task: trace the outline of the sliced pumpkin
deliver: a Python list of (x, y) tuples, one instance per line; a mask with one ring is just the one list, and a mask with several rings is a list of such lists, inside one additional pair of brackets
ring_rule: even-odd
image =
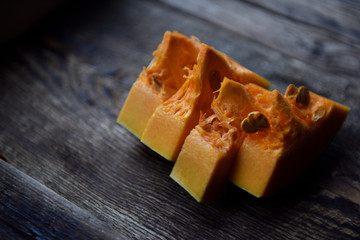
[(180, 89), (170, 98), (158, 106), (148, 122), (141, 139), (142, 142), (161, 155), (170, 161), (174, 161), (178, 155), (186, 137), (199, 121), (200, 111), (208, 116), (212, 114), (211, 103), (214, 96), (214, 92), (218, 90), (224, 77), (227, 77), (244, 84), (249, 83), (256, 83), (263, 87), (269, 87), (269, 82), (263, 78), (240, 65), (225, 55), (202, 43), (197, 59), (197, 63), (189, 73), (186, 81)]
[(182, 86), (186, 79), (184, 77), (196, 62), (196, 60), (200, 47), (200, 41), (193, 37), (189, 38), (177, 32), (171, 32), (167, 31), (164, 35), (163, 39), (157, 50), (153, 53), (154, 57), (148, 67), (142, 71), (130, 91), (122, 109), (116, 121), (125, 127), (137, 137), (141, 138), (146, 125), (149, 119), (153, 113), (156, 107), (162, 103), (170, 97)]
[(176, 32), (166, 32), (162, 42), (154, 53), (154, 58), (147, 68), (143, 70), (129, 92), (128, 97), (118, 117), (117, 121), (139, 137), (141, 141), (167, 159), (173, 161), (177, 160), (171, 173), (171, 177), (187, 190), (199, 202), (210, 200), (219, 194), (226, 179), (257, 197), (272, 195), (282, 189), (300, 175), (331, 141), (347, 116), (350, 108), (311, 92), (305, 87), (296, 87), (290, 84), (284, 96), (278, 90), (268, 91), (269, 82), (228, 57), (194, 38), (189, 38)]
[(315, 94), (306, 90), (300, 90), (292, 85), (290, 85), (285, 95), (285, 97), (276, 90), (270, 92), (254, 85), (248, 84), (247, 89), (254, 98), (253, 104), (257, 110), (261, 111), (265, 115), (269, 122), (269, 128), (252, 133), (247, 133), (238, 153), (233, 165), (229, 177), (233, 183), (254, 195), (260, 197), (272, 195), (280, 190), (302, 174), (309, 165), (322, 151), (330, 142), (343, 123), (349, 110), (347, 107)]
[(243, 139), (243, 135), (238, 130), (241, 123), (242, 116), (247, 115), (250, 109), (251, 99), (243, 85), (225, 78), (221, 85), (218, 96), (214, 100), (211, 106), (214, 114), (206, 118), (202, 114), (198, 125), (191, 132), (186, 138), (183, 146), (172, 170), (170, 177), (173, 179), (185, 189), (199, 202), (205, 202), (213, 200), (219, 193), (222, 189), (228, 177), (229, 170), (236, 153)]

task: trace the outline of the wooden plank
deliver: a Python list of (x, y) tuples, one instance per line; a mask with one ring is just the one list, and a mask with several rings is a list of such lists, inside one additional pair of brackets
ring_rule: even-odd
[[(284, 88), (290, 82), (306, 84), (330, 97), (351, 105), (356, 114), (359, 110), (356, 78), (349, 77), (337, 82), (337, 76), (285, 55), (234, 32), (208, 21), (157, 2), (114, 1), (109, 5), (87, 10), (88, 16), (96, 15), (95, 20), (79, 21), (79, 15), (68, 16), (68, 20), (48, 32), (44, 43), (18, 45), (17, 54), (2, 60), (5, 64), (0, 70), (0, 151), (9, 163), (77, 206), (130, 238), (187, 239), (250, 239), (289, 238), (293, 239), (316, 238), (324, 239), (359, 238), (359, 201), (357, 193), (359, 167), (356, 155), (359, 149), (354, 139), (358, 139), (356, 134), (358, 115), (353, 113), (333, 143), (307, 175), (281, 194), (271, 199), (255, 199), (241, 190), (231, 186), (220, 200), (210, 205), (200, 205), (168, 177), (172, 165), (144, 146), (133, 136), (114, 121), (128, 90), (143, 66), (150, 61), (152, 52), (161, 39), (163, 32), (169, 28), (198, 36), (204, 41), (227, 53), (235, 59), (270, 78), (276, 87)], [(326, 179), (344, 179), (350, 185), (339, 185), (336, 190)], [(69, 22), (73, 23), (69, 29)]]
[(265, 8), (271, 11), (281, 14), (290, 19), (319, 27), (330, 31), (337, 35), (344, 35), (347, 37), (359, 40), (360, 38), (360, 30), (359, 26), (360, 16), (359, 17), (360, 3), (357, 1), (348, 1), (330, 0), (325, 2), (323, 1), (315, 1), (309, 0), (297, 1), (275, 0), (270, 1), (246, 0), (245, 1), (255, 5), (256, 7)]
[(54, 192), (48, 188), (3, 161), (0, 161), (0, 187), (1, 191), (0, 196), (0, 227), (0, 235), (7, 239), (62, 239), (69, 238), (92, 239), (126, 239), (121, 234), (114, 231), (105, 223)]
[[(151, 237), (175, 239), (179, 236), (186, 238), (217, 239), (226, 236), (230, 238), (255, 238), (259, 236), (294, 238), (300, 239), (312, 236), (312, 231), (317, 232), (316, 237), (325, 238), (358, 237), (359, 233), (358, 205), (350, 202), (325, 190), (310, 187), (315, 183), (304, 181), (272, 200), (257, 200), (236, 188), (232, 187), (220, 201), (211, 205), (199, 205), (168, 177), (172, 165), (145, 147), (125, 130), (114, 123), (114, 117), (105, 106), (110, 96), (103, 89), (105, 83), (110, 84), (111, 80), (99, 77), (92, 67), (78, 63), (71, 65), (62, 77), (56, 74), (47, 81), (39, 80), (45, 73), (37, 72), (35, 58), (33, 66), (23, 72), (7, 74), (7, 93), (1, 109), (6, 110), (7, 115), (1, 115), (2, 126), (8, 125), (1, 139), (2, 146), (6, 146), (3, 153), (9, 163), (24, 171), (70, 201), (111, 225), (117, 230), (125, 233), (127, 237), (134, 238)], [(97, 97), (98, 101), (86, 100), (92, 94)], [(39, 62), (48, 62), (42, 57), (37, 55)], [(54, 79), (62, 79), (61, 84), (54, 84)], [(334, 223), (339, 230), (333, 231)], [(320, 169), (312, 173), (317, 176)], [(317, 179), (311, 174), (310, 179)], [(18, 99), (16, 103), (9, 100)], [(292, 219), (289, 223), (284, 219)], [(61, 64), (56, 69), (61, 70)], [(44, 68), (51, 68), (51, 64)]]
[[(271, 48), (275, 49), (281, 53), (301, 60), (305, 62), (310, 63), (326, 71), (345, 76), (358, 76), (360, 72), (360, 59), (357, 57), (360, 53), (360, 39), (349, 38), (344, 35), (334, 34), (326, 29), (313, 26), (290, 20), (282, 15), (274, 14), (274, 11), (265, 11), (253, 5), (240, 1), (231, 0), (227, 1), (205, 0), (196, 1), (196, 3), (191, 3), (191, 0), (182, 1), (170, 0), (163, 0), (163, 2), (212, 22)], [(355, 29), (359, 28), (360, 23), (354, 19)]]

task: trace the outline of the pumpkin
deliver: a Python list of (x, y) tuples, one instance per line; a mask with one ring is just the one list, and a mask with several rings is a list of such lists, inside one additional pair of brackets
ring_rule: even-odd
[(194, 37), (189, 38), (177, 32), (171, 32), (167, 31), (164, 35), (163, 39), (157, 50), (153, 53), (154, 57), (148, 67), (141, 72), (138, 78), (132, 87), (117, 119), (118, 122), (140, 139), (148, 121), (156, 107), (173, 95), (182, 85), (185, 81), (184, 75), (187, 73), (188, 69), (192, 69), (193, 65), (196, 63), (196, 59), (200, 48), (200, 41)]
[(218, 94), (210, 106), (215, 113), (205, 119), (205, 115), (201, 114), (199, 123), (190, 133), (186, 138), (183, 146), (172, 170), (170, 177), (178, 183), (184, 188), (199, 202), (208, 202), (215, 198), (221, 191), (228, 178), (229, 171), (238, 149), (242, 142), (244, 137), (239, 131), (241, 123), (240, 119), (247, 115), (251, 99), (245, 88), (242, 84), (236, 82), (225, 78), (222, 83)]
[(225, 78), (218, 95), (211, 106), (215, 114), (200, 122), (190, 133), (187, 137), (172, 171), (170, 176), (184, 188), (199, 202), (205, 202), (217, 196), (227, 178), (235, 184), (257, 197), (262, 197), (275, 194), (302, 174), (311, 163), (329, 143), (339, 129), (345, 119), (350, 108), (310, 92), (304, 87), (297, 88), (293, 85), (289, 86), (284, 97), (278, 90), (269, 91), (254, 84), (243, 85)]
[(350, 108), (309, 91), (305, 86), (297, 87), (291, 84), (283, 95), (278, 90), (268, 91), (269, 82), (260, 76), (244, 67), (229, 57), (193, 37), (189, 38), (177, 32), (166, 32), (162, 41), (154, 53), (154, 57), (148, 67), (142, 71), (131, 89), (117, 120), (121, 124), (139, 138), (145, 144), (168, 160), (176, 162), (169, 176), (189, 192), (198, 202), (206, 202), (218, 196), (227, 180), (257, 197), (269, 196), (281, 190), (302, 174), (306, 169), (331, 141), (345, 120)]
[(349, 111), (349, 108), (345, 106), (310, 92), (304, 87), (297, 88), (293, 85), (289, 86), (284, 96), (275, 90), (270, 92), (254, 85), (248, 85), (247, 88), (253, 97), (253, 103), (257, 111), (261, 111), (266, 117), (270, 123), (268, 128), (252, 133), (247, 133), (234, 162), (229, 178), (233, 183), (258, 197), (269, 196), (274, 194), (286, 186), (301, 175), (315, 158), (317, 157), (331, 141), (341, 126)]
[(222, 53), (207, 45), (202, 43), (197, 58), (197, 62), (186, 76), (187, 80), (177, 92), (167, 100), (158, 106), (149, 120), (142, 136), (141, 141), (149, 147), (170, 161), (175, 161), (178, 155), (186, 137), (199, 121), (200, 111), (204, 114), (211, 115), (213, 112), (210, 106), (215, 93), (219, 88), (224, 77), (228, 77), (236, 81), (244, 84), (249, 83), (255, 83), (263, 87), (269, 87), (269, 82), (258, 75), (242, 66)]

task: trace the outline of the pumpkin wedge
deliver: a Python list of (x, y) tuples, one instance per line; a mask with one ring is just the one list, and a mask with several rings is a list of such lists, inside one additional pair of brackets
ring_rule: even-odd
[(269, 196), (281, 190), (302, 174), (306, 169), (331, 141), (343, 123), (350, 109), (343, 105), (309, 91), (306, 87), (290, 85), (283, 96), (278, 90), (268, 91), (269, 82), (253, 72), (245, 68), (227, 56), (193, 37), (189, 38), (177, 32), (166, 32), (161, 43), (153, 54), (154, 58), (146, 69), (142, 71), (131, 89), (117, 120), (121, 124), (139, 138), (145, 144), (168, 160), (176, 161), (170, 176), (190, 193), (198, 202), (205, 202), (212, 199), (218, 195), (227, 179), (257, 197)]
[(191, 132), (186, 138), (183, 146), (172, 170), (170, 177), (173, 179), (185, 189), (199, 202), (207, 202), (212, 200), (218, 196), (227, 180), (229, 171), (237, 150), (243, 141), (243, 137), (240, 126), (242, 118), (247, 115), (250, 110), (251, 102), (251, 98), (243, 85), (234, 81), (225, 78), (221, 85), (218, 96), (214, 100), (211, 106), (214, 114), (206, 118), (202, 114), (198, 125)]
[(157, 50), (153, 53), (154, 57), (148, 67), (142, 71), (130, 91), (122, 109), (117, 119), (118, 122), (140, 139), (148, 121), (157, 106), (166, 100), (171, 96), (182, 86), (186, 79), (184, 77), (187, 73), (188, 69), (192, 68), (196, 61), (200, 46), (200, 41), (193, 37), (189, 38), (177, 32), (171, 32), (167, 31), (164, 35), (163, 39)]
[(347, 115), (349, 108), (308, 91), (305, 87), (297, 88), (292, 85), (289, 86), (284, 97), (276, 90), (271, 92), (254, 85), (250, 84), (245, 87), (254, 98), (253, 103), (254, 107), (265, 115), (269, 123), (269, 127), (261, 131), (251, 132), (247, 133), (235, 159), (229, 178), (234, 184), (244, 189), (255, 196), (260, 197), (272, 195), (282, 189), (303, 173), (310, 164), (324, 149), (331, 141), (341, 126)]
[(249, 83), (255, 83), (263, 87), (269, 87), (269, 82), (258, 75), (240, 65), (228, 57), (203, 43), (202, 44), (197, 58), (197, 62), (187, 76), (187, 80), (179, 90), (170, 98), (158, 106), (149, 120), (142, 136), (141, 141), (155, 151), (170, 161), (175, 161), (178, 155), (186, 137), (199, 121), (200, 111), (208, 116), (214, 114), (210, 107), (214, 96), (214, 92), (218, 90), (224, 77), (227, 77), (244, 84)]

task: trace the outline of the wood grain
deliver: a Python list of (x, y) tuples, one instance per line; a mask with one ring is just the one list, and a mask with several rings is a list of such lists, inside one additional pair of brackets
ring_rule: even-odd
[(360, 30), (358, 26), (358, 22), (360, 19), (358, 13), (360, 6), (358, 1), (344, 1), (332, 0), (324, 2), (320, 1), (315, 2), (310, 0), (291, 2), (283, 0), (266, 1), (252, 0), (248, 0), (249, 3), (275, 12), (290, 19), (319, 27), (330, 31), (337, 35), (343, 35), (350, 38), (354, 41), (358, 41), (360, 37)]
[[(360, 54), (359, 43), (359, 38), (350, 38), (345, 35), (338, 34), (325, 28), (320, 28), (314, 25), (310, 25), (300, 21), (294, 22), (286, 16), (291, 16), (291, 12), (287, 15), (277, 14), (273, 11), (267, 11), (263, 8), (259, 8), (245, 2), (232, 0), (224, 2), (220, 2), (215, 0), (204, 0), (196, 1), (196, 3), (190, 4), (190, 0), (180, 2), (175, 0), (164, 0), (164, 2), (205, 19), (239, 34), (276, 50), (281, 53), (301, 60), (306, 62), (310, 62), (315, 66), (329, 72), (341, 73), (343, 75), (358, 76), (360, 72), (360, 61), (357, 56)], [(315, 3), (319, 8), (324, 7), (319, 3)], [(269, 3), (275, 8), (277, 3)], [(297, 9), (296, 3), (293, 7)], [(308, 7), (313, 5), (308, 3)], [(286, 8), (286, 3), (282, 5)], [(306, 18), (305, 14), (301, 17)], [(356, 21), (355, 15), (353, 20)], [(331, 7), (336, 8), (336, 5)]]
[[(347, 61), (355, 56), (360, 46), (357, 32), (360, 23), (347, 25), (356, 19), (356, 8), (348, 12), (333, 1), (328, 5), (338, 14), (347, 15), (344, 21), (321, 10), (321, 3), (316, 3), (314, 8), (305, 3), (285, 3), (279, 0), (273, 2), (282, 7), (274, 9), (267, 3), (225, 0), (220, 6), (216, 1), (185, 2), (182, 6), (174, 1), (111, 1), (72, 5), (61, 10), (31, 34), (13, 43), (0, 56), (0, 146), (1, 160), (0, 234), (14, 238), (38, 237), (43, 238), (64, 238), (69, 237), (90, 238), (171, 239), (358, 239), (360, 235), (360, 157), (359, 136), (360, 100), (357, 62), (347, 67)], [(150, 63), (152, 52), (160, 41), (165, 30), (177, 30), (188, 35), (194, 34), (203, 41), (226, 53), (244, 65), (264, 76), (272, 82), (272, 87), (284, 91), (288, 84), (306, 85), (315, 92), (350, 106), (352, 110), (343, 127), (329, 147), (304, 176), (277, 196), (265, 199), (257, 199), (230, 184), (218, 201), (205, 205), (196, 202), (168, 176), (173, 165), (146, 147), (115, 121), (130, 88), (143, 67)], [(329, 18), (344, 27), (334, 27), (319, 19)], [(320, 52), (313, 52), (316, 40), (325, 45)], [(309, 8), (316, 16), (305, 20), (303, 13)], [(309, 41), (309, 47), (301, 47), (301, 41)], [(289, 9), (302, 8), (293, 15)], [(334, 61), (336, 54), (343, 57)], [(278, 33), (268, 31), (275, 28)]]
[(98, 239), (126, 239), (121, 234), (117, 233), (104, 223), (66, 199), (55, 193), (38, 182), (13, 167), (0, 160), (0, 172), (1, 178), (0, 187), (1, 191), (0, 200), (0, 221), (2, 228), (0, 228), (0, 236), (7, 236), (8, 239), (18, 239), (22, 238), (35, 239), (59, 239), (72, 238), (85, 239), (89, 238)]

